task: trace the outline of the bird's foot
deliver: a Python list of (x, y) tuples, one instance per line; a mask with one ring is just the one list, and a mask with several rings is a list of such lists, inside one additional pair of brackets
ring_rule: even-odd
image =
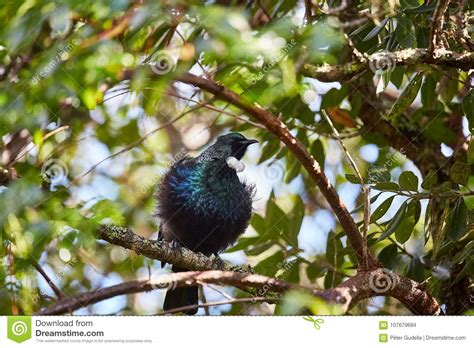
[(214, 263), (217, 267), (219, 269), (223, 269), (225, 265), (224, 261), (221, 258), (217, 253), (212, 254), (214, 255)]
[(180, 242), (176, 240), (173, 240), (169, 243), (171, 244), (171, 248), (174, 252), (175, 251), (183, 246), (181, 244)]

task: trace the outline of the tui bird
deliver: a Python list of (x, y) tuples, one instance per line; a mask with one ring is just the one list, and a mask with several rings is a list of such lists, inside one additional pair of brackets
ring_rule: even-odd
[[(187, 157), (174, 164), (164, 176), (159, 184), (156, 196), (158, 203), (156, 214), (161, 220), (159, 238), (187, 248), (193, 251), (200, 252), (208, 256), (219, 253), (235, 242), (248, 226), (252, 210), (252, 200), (255, 190), (254, 186), (240, 181), (235, 171), (241, 171), (243, 164), (239, 161), (244, 155), (248, 146), (259, 141), (248, 139), (238, 133), (230, 133), (218, 137), (216, 142), (195, 158)], [(198, 303), (198, 287), (188, 287), (168, 290), (166, 294), (163, 309), (167, 310)], [(172, 270), (176, 272), (187, 271), (173, 265)], [(197, 313), (197, 308), (183, 312), (187, 314), (193, 314)]]

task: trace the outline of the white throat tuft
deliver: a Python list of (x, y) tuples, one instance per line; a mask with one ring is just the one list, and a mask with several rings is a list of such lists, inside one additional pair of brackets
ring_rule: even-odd
[(226, 162), (229, 167), (233, 169), (237, 172), (241, 172), (244, 171), (245, 167), (244, 163), (231, 156), (226, 159)]

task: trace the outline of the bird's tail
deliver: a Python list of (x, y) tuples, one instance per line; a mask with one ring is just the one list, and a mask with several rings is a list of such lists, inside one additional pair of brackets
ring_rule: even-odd
[[(163, 310), (168, 310), (191, 305), (198, 305), (198, 287), (186, 287), (184, 288), (180, 288), (172, 289), (168, 290), (165, 296), (165, 302), (164, 300)], [(193, 315), (197, 313), (198, 308), (192, 308), (194, 309), (183, 310), (182, 313), (189, 315)], [(188, 270), (186, 270), (173, 266), (172, 269), (173, 272), (184, 272)]]

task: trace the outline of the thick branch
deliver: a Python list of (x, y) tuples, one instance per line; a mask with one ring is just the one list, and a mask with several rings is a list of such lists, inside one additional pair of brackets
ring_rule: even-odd
[(432, 55), (429, 54), (428, 49), (408, 49), (392, 52), (386, 51), (374, 53), (363, 60), (359, 62), (352, 62), (340, 65), (329, 65), (317, 66), (310, 64), (303, 65), (303, 74), (325, 82), (339, 82), (351, 80), (354, 77), (376, 67), (383, 69), (388, 69), (400, 65), (430, 64), (449, 67), (455, 67), (467, 71), (474, 68), (474, 52), (466, 52), (460, 53), (443, 49), (435, 49)]
[[(362, 299), (378, 295), (387, 295), (397, 298), (415, 314), (439, 314), (439, 305), (419, 284), (407, 278), (401, 277), (385, 269), (380, 268), (369, 272), (360, 272), (333, 289), (319, 290), (257, 275), (249, 278), (250, 274), (246, 271), (251, 267), (231, 267), (225, 266), (221, 268), (229, 277), (219, 278), (222, 273), (213, 273), (205, 272), (203, 277), (192, 278), (200, 272), (179, 273), (178, 279), (176, 274), (164, 277), (154, 282), (161, 284), (160, 288), (182, 286), (191, 286), (189, 284), (209, 283), (231, 285), (241, 288), (248, 286), (258, 289), (265, 285), (266, 291), (253, 293), (257, 296), (266, 296), (269, 290), (280, 293), (293, 289), (308, 291), (330, 302), (344, 304), (348, 308)], [(148, 240), (135, 234), (131, 229), (127, 228), (108, 226), (103, 226), (99, 232), (99, 238), (134, 251), (150, 258), (168, 262), (192, 270), (213, 270), (217, 270), (219, 266), (215, 260), (183, 248), (174, 249), (170, 244), (162, 241)], [(126, 293), (146, 291), (152, 290), (151, 286), (143, 288), (144, 284), (133, 284), (128, 287), (119, 288)], [(234, 275), (230, 277), (228, 270), (238, 270), (242, 276)], [(97, 302), (102, 300), (103, 293), (101, 292), (91, 298), (98, 298)], [(111, 287), (111, 294), (117, 293), (115, 287)], [(190, 274), (191, 279), (180, 274)], [(76, 301), (80, 299), (79, 303), (84, 303), (79, 297), (75, 297)], [(137, 290), (131, 292), (130, 287)], [(251, 279), (254, 283), (248, 283)], [(385, 291), (379, 291), (381, 287)]]
[(364, 256), (364, 241), (353, 219), (336, 191), (320, 167), (318, 163), (308, 152), (306, 148), (297, 138), (292, 135), (287, 127), (282, 121), (275, 117), (268, 111), (256, 105), (250, 105), (243, 100), (239, 95), (223, 86), (219, 85), (215, 82), (187, 73), (177, 78), (177, 80), (184, 83), (191, 84), (214, 95), (218, 98), (227, 102), (239, 108), (262, 123), (266, 128), (280, 139), (296, 157), (315, 182), (325, 197), (335, 213), (351, 244), (359, 263), (359, 267), (363, 267), (367, 265), (369, 269), (377, 268), (379, 264), (370, 253), (367, 256), (367, 261)]
[(195, 270), (229, 270), (230, 268), (226, 265), (216, 261), (216, 259), (208, 257), (200, 253), (195, 253), (183, 247), (173, 247), (170, 242), (146, 239), (134, 233), (130, 228), (126, 228), (114, 226), (104, 225), (99, 228), (98, 233), (98, 237), (112, 244), (118, 245), (131, 250), (140, 255), (172, 264), (184, 269)]
[[(383, 269), (377, 269), (369, 272), (361, 272), (334, 288), (321, 290), (290, 283), (285, 281), (260, 275), (227, 271), (180, 272), (162, 276), (156, 280), (136, 281), (128, 282), (104, 288), (83, 293), (76, 296), (61, 299), (49, 307), (44, 308), (37, 312), (36, 315), (55, 315), (64, 314), (115, 296), (149, 291), (159, 289), (165, 289), (195, 286), (201, 284), (214, 284), (241, 287), (249, 287), (257, 289), (258, 298), (273, 293), (282, 294), (290, 290), (297, 290), (321, 298), (330, 303), (342, 305), (346, 311), (360, 300), (379, 295), (387, 295), (399, 299), (413, 314), (438, 315), (440, 310), (436, 301), (426, 291), (419, 289), (421, 285), (409, 279), (400, 277)], [(387, 290), (377, 291), (380, 284)]]

